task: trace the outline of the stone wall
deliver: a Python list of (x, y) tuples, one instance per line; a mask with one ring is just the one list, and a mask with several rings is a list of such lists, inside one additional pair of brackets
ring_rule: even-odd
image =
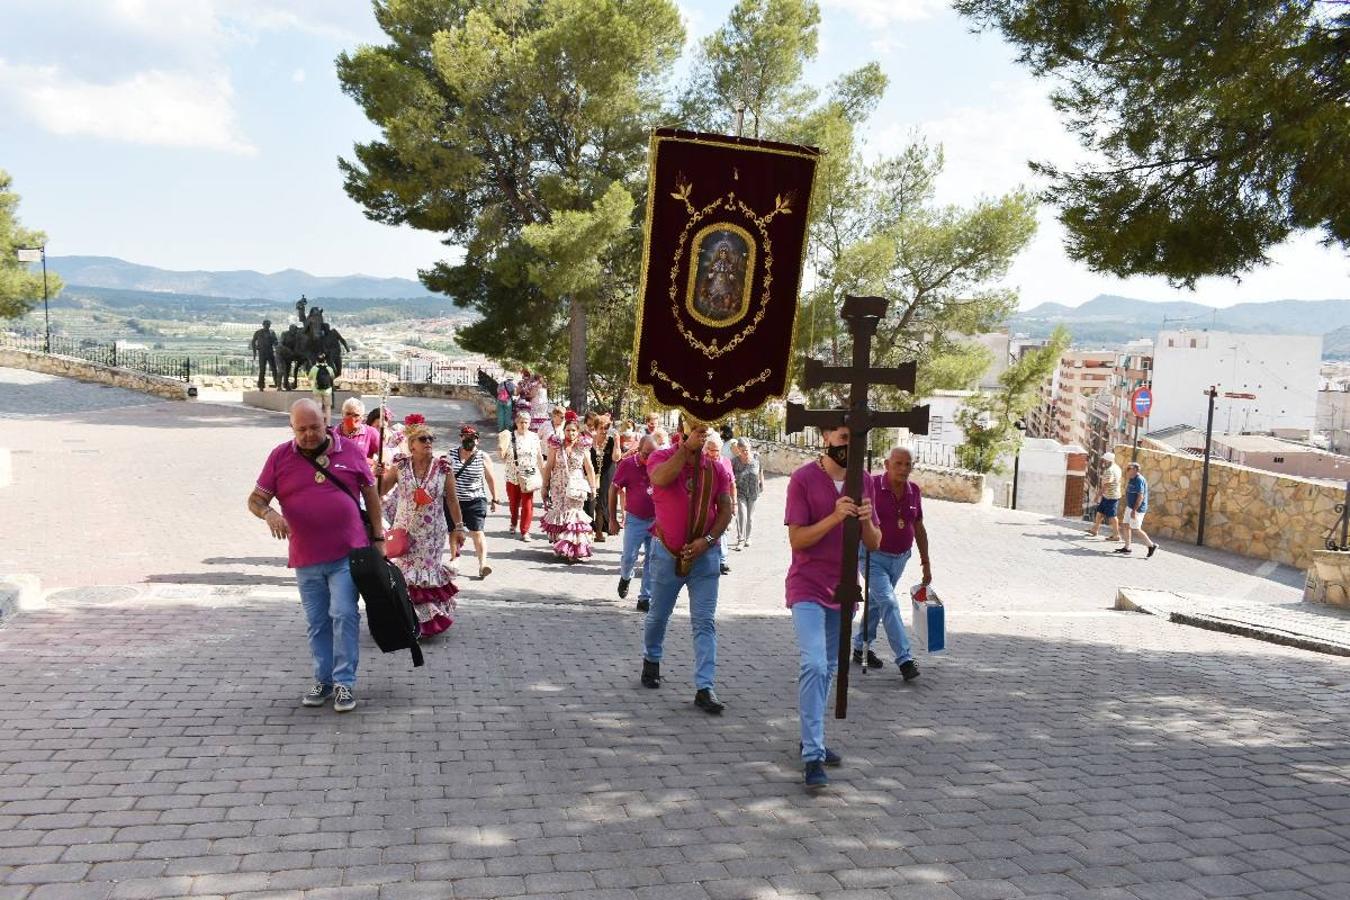
[[(1309, 479), (1280, 475), (1211, 459), (1205, 542), (1207, 546), (1307, 569), (1315, 551), (1324, 547), (1325, 534), (1338, 517), (1334, 507), (1344, 499), (1345, 488)], [(1152, 537), (1196, 542), (1203, 460), (1187, 454), (1141, 448), (1136, 457), (1150, 486), (1149, 508), (1146, 517), (1146, 530)], [(1115, 450), (1117, 462), (1124, 467), (1133, 454), (1129, 445), (1120, 445)]]
[[(915, 464), (910, 477), (919, 487), (925, 497), (950, 501), (976, 504), (986, 502), (984, 475), (959, 469)], [(789, 475), (803, 464), (816, 459), (820, 453), (814, 449), (803, 449), (776, 443), (761, 441), (754, 444), (765, 474)]]
[(101, 365), (76, 358), (33, 352), (10, 348), (0, 348), (0, 367), (17, 368), (89, 382), (103, 384), (140, 392), (172, 400), (185, 400), (189, 397), (187, 383), (180, 380), (140, 373), (124, 369)]

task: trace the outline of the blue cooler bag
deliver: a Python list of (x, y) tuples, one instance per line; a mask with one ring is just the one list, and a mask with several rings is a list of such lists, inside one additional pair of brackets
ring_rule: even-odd
[(920, 648), (930, 653), (944, 652), (946, 648), (945, 633), (945, 608), (931, 585), (916, 584), (910, 589), (912, 604), (912, 630), (915, 644)]

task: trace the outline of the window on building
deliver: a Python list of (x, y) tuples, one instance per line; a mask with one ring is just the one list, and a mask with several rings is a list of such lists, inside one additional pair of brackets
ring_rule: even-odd
[(1196, 348), (1197, 344), (1196, 339), (1192, 338), (1189, 343), (1189, 347), (1192, 348)]
[(1273, 463), (1283, 463), (1286, 459), (1282, 456), (1273, 456)]

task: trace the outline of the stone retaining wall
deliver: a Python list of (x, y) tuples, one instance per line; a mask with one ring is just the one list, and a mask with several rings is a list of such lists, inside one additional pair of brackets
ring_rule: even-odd
[[(925, 497), (956, 502), (979, 504), (985, 501), (985, 476), (965, 470), (916, 464), (910, 477), (919, 487)], [(819, 451), (762, 441), (754, 444), (765, 474), (789, 475), (803, 464), (817, 458)]]
[(187, 400), (189, 385), (183, 381), (89, 362), (81, 359), (9, 348), (0, 348), (0, 367), (17, 368), (89, 382), (109, 385), (174, 400)]
[[(1323, 548), (1326, 532), (1339, 517), (1334, 507), (1344, 499), (1345, 487), (1303, 478), (1281, 475), (1211, 459), (1205, 545), (1305, 569), (1312, 563), (1313, 552)], [(1150, 486), (1149, 506), (1145, 521), (1147, 533), (1154, 537), (1196, 542), (1203, 460), (1187, 454), (1139, 448), (1136, 457)], [(1132, 457), (1130, 445), (1120, 445), (1115, 450), (1117, 461), (1123, 465)]]

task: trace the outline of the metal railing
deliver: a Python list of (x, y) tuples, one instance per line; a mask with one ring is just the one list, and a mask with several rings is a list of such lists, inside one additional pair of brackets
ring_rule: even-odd
[(194, 372), (193, 360), (185, 355), (123, 347), (119, 348), (117, 344), (102, 343), (89, 339), (74, 339), (53, 335), (48, 349), (45, 336), (26, 336), (0, 335), (0, 346), (33, 352), (69, 357), (100, 365), (176, 380), (190, 381)]

